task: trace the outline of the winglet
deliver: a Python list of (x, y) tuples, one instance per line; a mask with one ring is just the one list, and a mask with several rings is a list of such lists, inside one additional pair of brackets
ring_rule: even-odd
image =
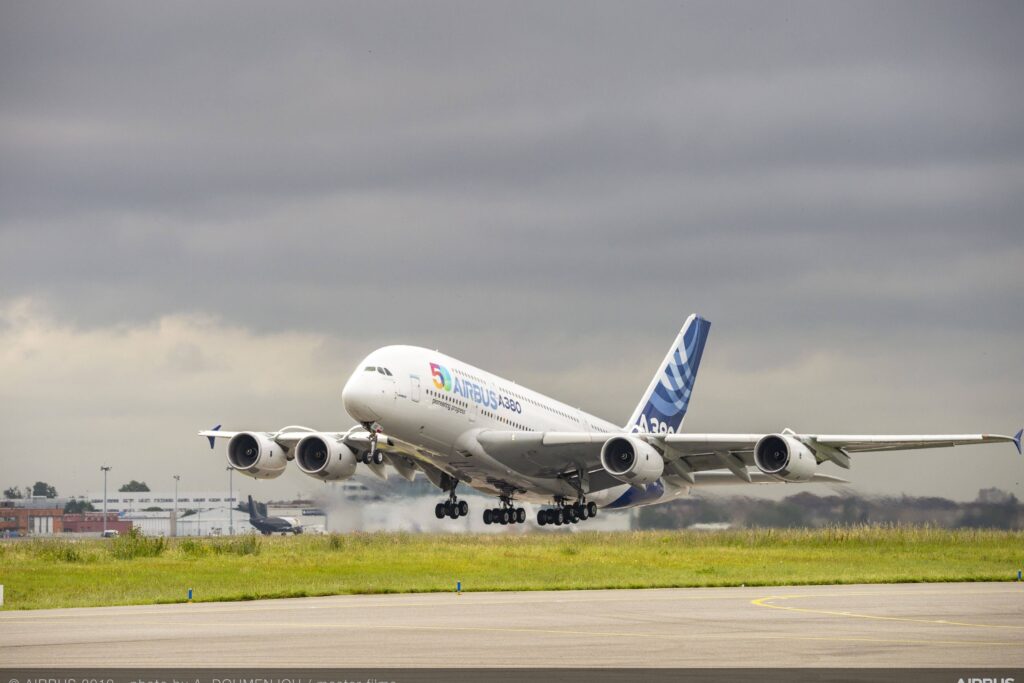
[(1022, 451), (1022, 435), (1024, 435), (1024, 427), (1013, 436), (1013, 441), (1017, 449), (1019, 454), (1024, 454)]
[[(210, 444), (210, 448), (213, 449), (215, 444), (215, 437), (211, 436), (207, 436), (208, 440)], [(222, 425), (219, 424), (215, 426), (209, 431), (217, 431), (221, 429)], [(1019, 445), (1018, 448), (1019, 450)]]

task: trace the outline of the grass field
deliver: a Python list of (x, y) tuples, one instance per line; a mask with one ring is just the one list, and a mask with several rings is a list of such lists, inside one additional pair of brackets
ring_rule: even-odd
[(196, 601), (239, 600), (336, 594), (450, 591), (460, 580), (465, 591), (575, 589), (947, 581), (1013, 580), (1024, 561), (1024, 532), (861, 527), (818, 530), (751, 530), (712, 532), (641, 532), (503, 535), (419, 535), (392, 533), (268, 538), (172, 539), (124, 537), (110, 540), (37, 540), (0, 543), (0, 583), (5, 584), (5, 609), (21, 609), (182, 602), (193, 587)]

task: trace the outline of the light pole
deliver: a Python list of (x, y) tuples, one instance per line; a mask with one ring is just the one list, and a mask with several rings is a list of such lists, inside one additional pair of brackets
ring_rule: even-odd
[(229, 474), (229, 493), (228, 497), (229, 513), (229, 535), (234, 536), (233, 517), (233, 474), (234, 468), (229, 466), (226, 468)]
[(107, 526), (107, 474), (112, 468), (109, 466), (101, 466), (101, 470), (103, 471), (104, 482), (103, 493), (103, 534), (106, 538)]
[(180, 475), (172, 475), (175, 481), (174, 496), (174, 513), (173, 520), (174, 518), (173, 536), (177, 538), (178, 532), (178, 484), (180, 479)]

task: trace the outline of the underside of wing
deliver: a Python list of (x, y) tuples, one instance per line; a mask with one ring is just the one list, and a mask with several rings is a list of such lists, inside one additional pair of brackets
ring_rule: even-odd
[(528, 477), (545, 478), (555, 478), (572, 472), (587, 471), (599, 464), (601, 447), (610, 435), (605, 434), (486, 430), (478, 434), (476, 438), (487, 454), (502, 464)]
[[(702, 487), (720, 485), (734, 485), (741, 483), (732, 472), (725, 470), (698, 472), (694, 476), (696, 485)], [(828, 474), (817, 473), (812, 476), (808, 483), (849, 484), (848, 480)], [(760, 472), (751, 472), (751, 484), (779, 484), (778, 480)]]

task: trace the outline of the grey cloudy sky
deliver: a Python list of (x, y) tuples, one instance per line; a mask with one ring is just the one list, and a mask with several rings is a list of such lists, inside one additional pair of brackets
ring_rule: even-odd
[[(685, 315), (700, 311), (714, 323), (686, 427), (690, 431), (1013, 432), (1023, 423), (1024, 171), (1024, 5), (1018, 2), (929, 3), (251, 3), (5, 3), (0, 8), (0, 486), (48, 480), (67, 494), (98, 486), (100, 463), (114, 464), (116, 481), (144, 478), (156, 487), (177, 472), (194, 487), (221, 485), (225, 462), (193, 434), (202, 427), (273, 429), (293, 422), (331, 430), (349, 426), (338, 395), (348, 372), (365, 353), (387, 342), (436, 347), (617, 421), (625, 421)], [(994, 484), (1023, 496), (1024, 461), (1009, 447), (858, 457), (853, 474), (859, 491), (971, 497)], [(296, 471), (272, 483), (241, 482), (242, 490), (275, 495), (316, 488)]]

